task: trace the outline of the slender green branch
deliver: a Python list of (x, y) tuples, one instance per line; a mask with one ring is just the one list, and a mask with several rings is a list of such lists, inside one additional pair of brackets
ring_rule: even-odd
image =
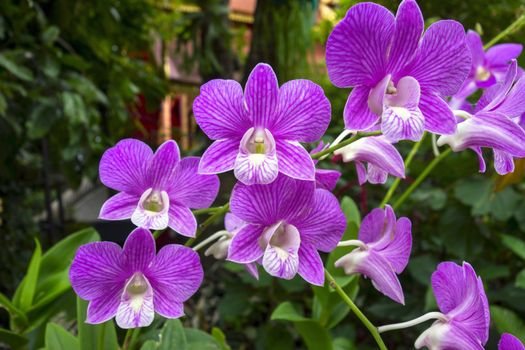
[(452, 153), (452, 149), (449, 148), (438, 156), (433, 159), (415, 180), (396, 201), (393, 205), (394, 210), (395, 208), (396, 210), (421, 183), (440, 162), (450, 154)]
[(329, 154), (343, 147), (348, 145), (357, 140), (363, 137), (370, 136), (380, 135), (382, 133), (379, 131), (375, 132), (368, 132), (358, 133), (350, 138), (339, 143), (335, 145), (312, 155), (312, 159), (319, 159), (324, 156)]
[[(405, 160), (405, 173), (407, 172), (410, 165), (414, 157), (418, 151), (426, 135), (426, 133), (424, 133), (422, 137), (419, 141), (414, 144), (406, 159)], [(385, 208), (383, 207), (388, 203), (401, 181), (401, 178), (396, 178), (390, 187), (388, 191), (382, 201), (380, 205), (381, 208)]]
[(155, 240), (159, 238), (165, 231), (166, 230), (157, 230), (153, 232), (153, 235)]
[(325, 275), (331, 287), (335, 289), (335, 290), (352, 311), (361, 321), (366, 327), (372, 335), (376, 342), (380, 350), (388, 350), (382, 339), (377, 329), (354, 303), (350, 298), (344, 291), (337, 283), (331, 274), (325, 268)]
[[(134, 345), (134, 341), (138, 335), (138, 332), (140, 332), (140, 328), (131, 328), (127, 330), (123, 343), (122, 349), (125, 350), (131, 350), (133, 345)], [(137, 335), (134, 334), (137, 333)]]
[(504, 30), (497, 35), (491, 40), (488, 43), (484, 45), (484, 49), (486, 50), (494, 45), (502, 39), (511, 34), (519, 29), (524, 25), (525, 25), (525, 14), (523, 14), (511, 24)]
[(195, 238), (190, 238), (185, 244), (185, 246), (190, 246), (194, 243), (195, 239), (197, 237), (203, 232), (207, 229), (207, 227), (213, 223), (219, 218), (226, 214), (228, 212), (229, 208), (229, 203), (226, 203), (226, 204), (220, 207), (199, 226), (197, 230)]
[(210, 207), (208, 208), (193, 210), (193, 214), (195, 215), (208, 214), (213, 213), (221, 208), (222, 207)]
[(103, 323), (100, 328), (100, 332), (98, 335), (98, 349), (104, 349), (105, 339), (105, 335), (106, 327), (105, 323)]

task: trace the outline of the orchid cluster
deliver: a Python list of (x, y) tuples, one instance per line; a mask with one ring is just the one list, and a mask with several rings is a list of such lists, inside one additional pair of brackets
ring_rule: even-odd
[[(426, 132), (436, 134), (436, 146), (448, 145), (455, 153), (470, 148), (479, 155), (480, 171), (486, 171), (482, 148), (493, 149), (495, 170), (500, 174), (513, 172), (514, 158), (525, 157), (525, 81), (515, 59), (521, 52), (521, 45), (503, 44), (484, 51), (479, 34), (466, 32), (460, 23), (450, 20), (436, 21), (425, 30), (422, 14), (415, 0), (403, 0), (396, 15), (375, 3), (361, 3), (352, 7), (330, 35), (326, 50), (326, 62), (330, 81), (339, 88), (352, 88), (344, 110), (345, 136), (352, 135), (347, 141), (338, 140), (327, 146), (320, 140), (327, 130), (331, 117), (331, 106), (321, 87), (308, 80), (292, 80), (280, 86), (272, 68), (262, 62), (253, 69), (244, 88), (234, 80), (213, 80), (203, 85), (193, 107), (197, 124), (213, 142), (201, 157), (181, 158), (175, 141), (164, 142), (155, 152), (139, 140), (123, 140), (105, 152), (100, 162), (100, 180), (106, 186), (119, 192), (101, 207), (99, 218), (109, 220), (129, 219), (138, 227), (129, 236), (123, 248), (111, 242), (90, 243), (79, 249), (70, 269), (71, 284), (78, 295), (89, 302), (87, 323), (102, 323), (114, 317), (121, 328), (145, 327), (151, 324), (155, 313), (167, 318), (178, 318), (184, 314), (183, 303), (197, 291), (203, 279), (203, 271), (197, 250), (211, 243), (204, 254), (244, 265), (253, 278), (259, 278), (259, 267), (275, 278), (291, 279), (298, 275), (312, 285), (323, 286), (330, 275), (325, 272), (322, 253), (329, 253), (337, 247), (353, 247), (334, 264), (348, 275), (359, 274), (369, 279), (378, 291), (396, 302), (405, 304), (404, 292), (398, 277), (408, 264), (412, 246), (412, 223), (407, 217), (398, 218), (388, 203), (372, 210), (363, 220), (356, 239), (341, 241), (346, 227), (345, 216), (333, 191), (341, 173), (319, 167), (323, 156), (333, 153), (342, 156), (343, 162), (354, 162), (359, 183), (384, 184), (389, 176), (405, 178), (405, 164), (395, 145), (402, 140), (420, 141)], [(482, 349), (487, 342), (490, 316), (483, 284), (471, 265), (442, 262), (432, 276), (432, 286), (439, 310), (412, 321), (370, 329), (372, 333), (407, 327), (432, 319), (434, 323), (415, 340), (415, 348), (471, 350)], [(224, 228), (192, 248), (171, 244), (155, 251), (155, 238), (150, 230), (157, 230), (156, 235), (168, 228), (186, 237), (195, 238), (206, 226), (199, 228), (192, 210), (210, 208), (220, 188), (217, 174), (232, 171), (238, 181), (227, 204), (209, 211), (215, 219), (225, 214)], [(510, 335), (503, 335), (500, 350), (524, 349), (518, 340)], [(479, 88), (484, 94), (474, 106), (468, 98)], [(302, 143), (319, 143), (311, 153)]]

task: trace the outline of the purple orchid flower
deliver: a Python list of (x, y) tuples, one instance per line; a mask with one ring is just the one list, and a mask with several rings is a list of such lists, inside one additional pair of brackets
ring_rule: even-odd
[(440, 134), (452, 134), (456, 126), (454, 115), (442, 97), (455, 94), (469, 73), (471, 65), (470, 53), (466, 43), (465, 31), (460, 23), (450, 20), (439, 21), (432, 24), (423, 35), (424, 27), (423, 17), (415, 0), (405, 0), (400, 4), (396, 17), (387, 9), (374, 3), (359, 3), (350, 8), (344, 19), (335, 27), (327, 41), (326, 58), (329, 77), (333, 84), (342, 88), (353, 87), (344, 110), (345, 127), (350, 130), (366, 130), (377, 127), (379, 123), (383, 134), (393, 141), (404, 139), (420, 140), (425, 130)]
[[(315, 173), (315, 177), (316, 187), (319, 188), (324, 189), (330, 192), (334, 190), (338, 181), (341, 176), (341, 172), (336, 170), (326, 169), (321, 169), (317, 168), (318, 159), (314, 159), (313, 161), (316, 166)], [(310, 154), (314, 154), (322, 151), (329, 147), (329, 144), (325, 145), (321, 140), (317, 147), (312, 150)]]
[[(335, 151), (336, 155), (342, 155), (344, 162), (348, 162), (355, 161), (359, 184), (362, 185), (367, 181), (373, 184), (380, 184), (385, 183), (389, 174), (401, 178), (405, 178), (405, 169), (403, 159), (396, 148), (383, 136), (372, 136), (359, 139)], [(365, 166), (363, 163), (367, 163), (367, 169)]]
[(165, 246), (156, 254), (155, 249), (155, 241), (149, 230), (137, 228), (128, 236), (123, 249), (113, 242), (94, 242), (79, 247), (69, 272), (70, 281), (75, 292), (81, 298), (89, 301), (86, 323), (96, 324), (105, 322), (116, 316), (116, 321), (120, 328), (144, 327), (150, 325), (156, 313), (167, 318), (177, 318), (184, 315), (183, 303), (195, 293), (201, 284), (203, 277), (203, 272), (199, 257), (192, 249), (179, 245), (172, 244)]
[(425, 346), (432, 349), (479, 350), (483, 350), (483, 346), (488, 340), (490, 317), (487, 298), (481, 281), (470, 264), (466, 263), (460, 266), (452, 262), (445, 262), (440, 264), (432, 276), (432, 286), (441, 314), (431, 327), (422, 333), (415, 342), (415, 347), (419, 349)]
[(268, 185), (255, 185), (249, 186), (239, 183), (234, 187), (231, 198), (231, 212), (246, 223), (233, 237), (228, 254), (228, 260), (243, 264), (259, 262), (269, 274), (281, 278), (292, 279), (297, 273), (308, 282), (315, 285), (324, 285), (324, 270), (322, 261), (318, 251), (329, 252), (334, 249), (344, 233), (346, 222), (345, 217), (335, 196), (326, 190), (316, 189), (314, 181), (299, 181), (280, 174), (275, 181)]
[(465, 99), (475, 92), (479, 88), (487, 88), (502, 80), (512, 60), (517, 58), (520, 54), (522, 50), (522, 45), (511, 43), (496, 45), (490, 48), (486, 51), (484, 50), (482, 40), (477, 32), (469, 30), (467, 34), (467, 41), (472, 57), (472, 64), (470, 74), (457, 94), (453, 98), (451, 102), (451, 106), (458, 109), (464, 103)]
[(385, 209), (377, 208), (371, 211), (364, 219), (359, 230), (358, 240), (340, 242), (339, 246), (352, 245), (357, 245), (358, 247), (335, 262), (335, 267), (342, 267), (346, 274), (352, 274), (359, 273), (371, 279), (373, 284), (376, 289), (396, 302), (404, 304), (404, 296), (402, 288), (397, 276), (403, 271), (408, 263), (412, 244), (411, 223), (408, 218), (402, 217), (397, 220), (393, 210), (388, 204)]
[(478, 156), (480, 167), (480, 172), (485, 172), (486, 168), (481, 149), (483, 147), (493, 148), (494, 157), (494, 166), (497, 173), (503, 175), (514, 171), (514, 157), (520, 158), (525, 157), (525, 131), (519, 124), (519, 118), (525, 111), (525, 78), (521, 78), (515, 82), (517, 74), (517, 65), (515, 59), (511, 64), (503, 81), (487, 89), (480, 99), (474, 115), (465, 112), (466, 120), (459, 122), (455, 135), (445, 135), (440, 137), (436, 143), (440, 146), (447, 144), (456, 152), (471, 148)]
[(167, 141), (160, 146), (154, 155), (149, 146), (139, 140), (125, 139), (106, 151), (102, 157), (99, 168), (101, 182), (108, 187), (121, 192), (106, 201), (101, 209), (99, 218), (109, 220), (121, 220), (130, 218), (136, 226), (157, 230), (164, 230), (168, 226), (178, 233), (190, 237), (194, 237), (197, 225), (196, 220), (190, 208), (196, 209), (207, 208), (213, 203), (218, 192), (219, 182), (217, 175), (202, 175), (197, 173), (199, 161), (199, 157), (188, 157), (181, 160), (178, 147), (175, 141)]
[(525, 346), (523, 344), (519, 339), (512, 335), (508, 333), (504, 333), (502, 336), (498, 345), (498, 350), (525, 350)]
[(271, 67), (266, 64), (258, 64), (251, 73), (246, 84), (244, 94), (241, 85), (233, 80), (213, 80), (201, 86), (200, 95), (195, 99), (193, 107), (197, 123), (210, 139), (216, 140), (204, 153), (199, 165), (199, 172), (203, 174), (214, 174), (234, 170), (235, 177), (245, 184), (267, 184), (275, 180), (279, 172), (294, 178), (305, 180), (314, 180), (314, 164), (308, 153), (299, 142), (315, 142), (325, 133), (330, 121), (331, 111), (330, 104), (321, 87), (308, 80), (295, 80), (287, 82), (279, 88), (277, 78)]
[[(220, 231), (217, 233), (221, 233), (221, 237), (208, 248), (205, 252), (206, 256), (212, 255), (215, 259), (224, 259), (227, 257), (230, 245), (233, 238), (247, 223), (242, 220), (230, 212), (225, 215), (224, 223), (225, 227), (225, 231)], [(257, 266), (255, 263), (248, 263), (244, 265), (246, 269), (254, 278), (258, 279), (259, 277)]]

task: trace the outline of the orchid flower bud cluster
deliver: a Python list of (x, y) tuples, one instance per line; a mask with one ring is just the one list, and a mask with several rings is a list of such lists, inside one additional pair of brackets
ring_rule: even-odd
[[(322, 254), (331, 252), (338, 246), (353, 246), (334, 265), (348, 274), (358, 274), (367, 277), (379, 292), (401, 304), (406, 303), (399, 277), (408, 264), (412, 246), (412, 223), (408, 217), (397, 218), (391, 206), (373, 209), (362, 221), (357, 239), (341, 242), (346, 226), (346, 219), (336, 196), (332, 193), (341, 175), (338, 171), (323, 169), (318, 154), (339, 153), (344, 162), (355, 162), (358, 183), (384, 184), (389, 176), (405, 178), (405, 164), (394, 144), (402, 140), (420, 141), (424, 132), (438, 134), (438, 146), (448, 144), (455, 153), (470, 148), (479, 155), (481, 172), (486, 169), (481, 148), (492, 148), (498, 174), (513, 172), (515, 157), (525, 157), (525, 80), (521, 79), (515, 59), (521, 51), (521, 46), (514, 44), (494, 47), (485, 52), (476, 33), (466, 33), (461, 23), (450, 20), (436, 21), (425, 30), (421, 12), (415, 0), (403, 0), (395, 15), (382, 6), (372, 3), (361, 3), (352, 7), (330, 35), (326, 50), (326, 64), (331, 82), (338, 87), (352, 89), (344, 109), (345, 135), (354, 134), (355, 140), (343, 146), (325, 146), (321, 140), (331, 120), (331, 105), (320, 86), (308, 80), (298, 79), (280, 85), (271, 66), (261, 63), (253, 69), (244, 88), (234, 80), (212, 80), (202, 86), (193, 106), (197, 124), (213, 142), (200, 157), (181, 158), (176, 141), (167, 141), (154, 152), (142, 141), (130, 139), (122, 140), (103, 154), (99, 170), (101, 182), (118, 193), (106, 201), (100, 211), (100, 218), (107, 220), (130, 219), (137, 227), (128, 237), (123, 248), (111, 242), (91, 243), (79, 248), (70, 270), (71, 285), (78, 295), (89, 302), (87, 323), (102, 323), (114, 317), (121, 328), (145, 327), (151, 324), (155, 313), (168, 319), (184, 315), (183, 303), (197, 291), (203, 281), (203, 271), (197, 249), (211, 242), (205, 254), (244, 265), (251, 275), (258, 279), (260, 267), (276, 278), (291, 279), (298, 275), (312, 285), (322, 286), (326, 282)], [(432, 286), (439, 310), (404, 323), (379, 327), (380, 332), (407, 327), (431, 319), (436, 321), (415, 340), (415, 348), (472, 350), (482, 349), (487, 341), (490, 316), (483, 284), (471, 265), (442, 262), (432, 276)], [(150, 231), (169, 228), (185, 237), (196, 238), (198, 224), (192, 210), (209, 208), (216, 198), (220, 185), (217, 173), (232, 172), (238, 181), (230, 196), (224, 229), (192, 249), (174, 244), (165, 245), (156, 253), (155, 240)], [(524, 349), (512, 335), (504, 335), (500, 343), (500, 350)], [(467, 98), (478, 88), (486, 89), (475, 107), (467, 107)], [(319, 145), (310, 154), (303, 144), (319, 141)], [(358, 132), (372, 133), (362, 138)]]

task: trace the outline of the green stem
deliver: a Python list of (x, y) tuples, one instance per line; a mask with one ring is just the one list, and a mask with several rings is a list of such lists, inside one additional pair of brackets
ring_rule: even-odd
[(155, 240), (159, 238), (165, 230), (157, 230), (153, 232), (153, 235)]
[(104, 322), (101, 326), (101, 328), (100, 332), (98, 336), (99, 337), (98, 342), (98, 349), (100, 350), (104, 350), (105, 336), (105, 334), (106, 326)]
[(452, 153), (452, 149), (449, 148), (438, 156), (433, 159), (415, 180), (396, 201), (393, 205), (393, 209), (397, 209), (420, 184), (439, 163), (450, 154)]
[(127, 330), (123, 343), (122, 349), (124, 350), (128, 350), (131, 349), (130, 346), (130, 339), (131, 341), (132, 334), (134, 330), (135, 329), (131, 328)]
[[(405, 160), (405, 173), (407, 172), (410, 165), (413, 159), (420, 147), (426, 135), (426, 133), (424, 133), (422, 137), (419, 141), (414, 144), (406, 159)], [(399, 185), (401, 181), (401, 178), (396, 178), (390, 187), (388, 191), (382, 201), (380, 205), (381, 208), (385, 208), (384, 207), (389, 201), (393, 195), (395, 191)]]
[(388, 350), (382, 339), (377, 329), (354, 303), (350, 298), (344, 291), (337, 283), (331, 274), (325, 268), (325, 275), (331, 287), (335, 289), (335, 290), (346, 304), (349, 306), (352, 311), (360, 320), (366, 327), (372, 335), (376, 342), (380, 350)]
[(141, 330), (141, 328), (135, 328), (132, 333), (129, 345), (129, 350), (133, 350), (137, 341), (139, 335)]
[(196, 215), (198, 215), (212, 213), (220, 209), (222, 207), (209, 207), (211, 208), (207, 208), (201, 209), (193, 210), (193, 214)]
[(379, 131), (375, 132), (372, 132), (358, 133), (350, 138), (341, 142), (338, 144), (321, 151), (311, 155), (312, 159), (319, 159), (324, 156), (329, 154), (343, 147), (348, 145), (357, 140), (360, 138), (368, 136), (380, 135), (382, 133)]
[(216, 220), (224, 215), (228, 212), (229, 208), (229, 203), (226, 203), (226, 204), (222, 206), (217, 208), (218, 209), (202, 223), (197, 230), (195, 238), (190, 238), (185, 244), (185, 246), (191, 246), (199, 235), (206, 230), (208, 226), (215, 222)]
[(484, 45), (484, 49), (486, 50), (494, 45), (502, 39), (508, 35), (511, 34), (521, 28), (525, 23), (525, 14), (523, 14), (511, 24), (504, 30), (497, 35), (491, 40), (486, 44)]

